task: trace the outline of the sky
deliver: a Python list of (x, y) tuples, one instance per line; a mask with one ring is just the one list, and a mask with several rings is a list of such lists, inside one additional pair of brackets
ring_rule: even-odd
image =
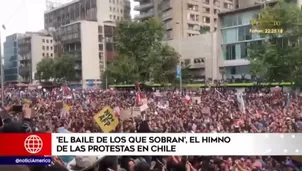
[[(1, 26), (1, 31), (2, 44), (5, 40), (5, 37), (12, 34), (17, 33), (23, 33), (27, 31), (38, 31), (44, 28), (44, 12), (46, 8), (46, 0), (0, 0), (0, 25), (5, 25), (6, 29), (7, 30), (3, 30)], [(133, 7), (138, 4), (133, 0), (129, 0), (131, 1), (131, 16), (134, 16), (137, 12), (133, 11)], [(57, 0), (58, 2), (63, 1), (67, 1), (65, 0)]]

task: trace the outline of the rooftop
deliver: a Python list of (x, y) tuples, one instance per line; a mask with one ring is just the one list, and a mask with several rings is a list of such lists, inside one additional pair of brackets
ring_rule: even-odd
[[(264, 4), (258, 4), (256, 5), (243, 8), (236, 9), (228, 11), (222, 12), (217, 15), (222, 16), (233, 14), (239, 13), (252, 10), (260, 9), (264, 7)], [(272, 6), (276, 4), (277, 2), (277, 0), (272, 0), (274, 1), (267, 2), (266, 5), (268, 6)]]
[(69, 0), (69, 2), (65, 3), (55, 6), (52, 8), (44, 12), (44, 14), (47, 14), (57, 10), (68, 6), (75, 3), (79, 2), (81, 0), (73, 0), (71, 1)]

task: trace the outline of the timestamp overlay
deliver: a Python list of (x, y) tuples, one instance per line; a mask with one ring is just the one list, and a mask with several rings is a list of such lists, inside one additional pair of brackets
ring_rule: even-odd
[(252, 28), (248, 31), (250, 31), (250, 33), (265, 34), (281, 34), (285, 31), (281, 28), (272, 28), (260, 29), (256, 28)]
[[(252, 19), (250, 23), (252, 27), (249, 31), (250, 33), (263, 34), (280, 34), (284, 33), (284, 29), (282, 28), (281, 27), (281, 22), (279, 21), (271, 21), (267, 22), (265, 21), (261, 21), (262, 17), (261, 14), (259, 14), (257, 19)], [(257, 28), (264, 23), (267, 27), (268, 28)]]

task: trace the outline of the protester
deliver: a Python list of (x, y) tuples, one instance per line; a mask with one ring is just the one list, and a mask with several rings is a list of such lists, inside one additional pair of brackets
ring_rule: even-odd
[[(49, 91), (42, 89), (35, 90), (8, 88), (5, 92), (5, 104), (0, 116), (2, 121), (2, 132), (69, 132), (86, 133), (103, 132), (94, 120), (93, 116), (106, 106), (110, 106), (115, 112), (119, 119), (119, 123), (112, 132), (119, 132), (130, 133), (141, 132), (146, 133), (151, 132), (208, 133), (212, 132), (227, 133), (262, 133), (266, 132), (277, 133), (290, 133), (302, 131), (302, 97), (294, 93), (288, 94), (278, 90), (271, 91), (267, 90), (248, 90), (241, 92), (225, 89), (187, 90), (185, 97), (176, 91), (156, 91), (148, 92), (141, 90), (139, 96), (133, 91), (121, 91), (110, 89), (105, 91), (95, 90), (67, 90), (54, 89)], [(116, 170), (139, 171), (157, 170), (174, 171), (197, 171), (224, 170), (228, 171), (235, 170), (247, 171), (258, 170), (269, 170), (298, 169), (299, 164), (289, 158), (278, 159), (271, 157), (218, 157), (205, 157), (200, 154), (200, 156), (183, 157), (179, 156), (154, 157), (121, 157), (117, 156), (113, 157), (104, 156), (94, 157), (82, 156), (54, 157), (54, 171), (64, 167), (72, 171), (80, 170), (91, 171), (97, 170), (102, 171)], [(148, 106), (141, 115), (129, 115), (129, 109), (134, 106), (140, 107)], [(22, 111), (13, 110), (15, 105), (22, 105)]]

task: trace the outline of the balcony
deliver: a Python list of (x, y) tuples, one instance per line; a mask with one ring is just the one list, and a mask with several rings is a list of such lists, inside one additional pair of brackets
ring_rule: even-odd
[(153, 10), (146, 13), (143, 13), (139, 14), (134, 17), (135, 20), (140, 20), (152, 17), (154, 16), (154, 11)]
[(224, 60), (223, 63), (223, 67), (238, 66), (239, 66), (249, 65), (251, 63), (246, 59), (237, 59), (235, 60)]
[(205, 68), (205, 59), (203, 58), (198, 58), (194, 59), (191, 65), (191, 67), (192, 69)]
[(171, 1), (169, 0), (167, 1), (163, 1), (160, 5), (160, 7), (159, 7), (161, 11), (165, 11), (171, 9), (172, 7)]
[(137, 11), (141, 11), (149, 9), (153, 7), (153, 2), (148, 2), (150, 3), (141, 4), (134, 7), (134, 10)]
[(169, 30), (173, 28), (172, 25), (172, 23), (166, 23), (168, 24), (164, 24), (164, 28), (165, 30)]
[(205, 63), (193, 63), (190, 68), (195, 69), (201, 68), (205, 68)]
[(165, 12), (161, 15), (162, 21), (166, 21), (167, 20), (172, 19), (172, 11), (170, 10)]

